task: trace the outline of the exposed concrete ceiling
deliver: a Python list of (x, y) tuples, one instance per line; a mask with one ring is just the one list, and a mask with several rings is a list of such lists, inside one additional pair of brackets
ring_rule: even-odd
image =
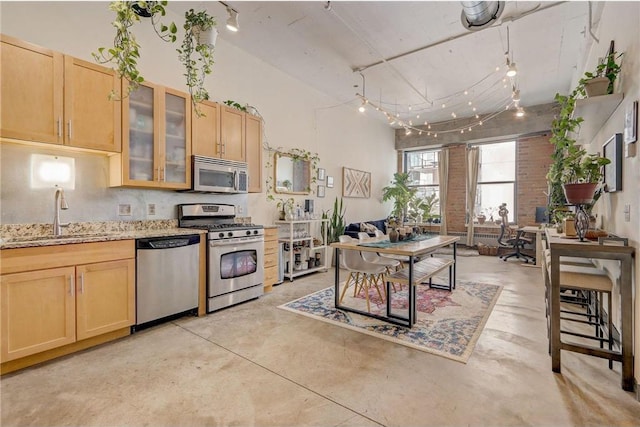
[[(506, 2), (501, 16), (490, 26), (477, 31), (466, 31), (461, 22), (462, 6), (460, 2), (367, 2), (273, 2), (233, 1), (226, 3), (239, 13), (240, 32), (232, 33), (225, 29), (226, 9), (220, 2), (170, 2), (170, 9), (181, 14), (187, 9), (206, 10), (217, 18), (221, 38), (334, 98), (337, 103), (351, 103), (354, 109), (360, 105), (364, 79), (366, 97), (377, 106), (413, 125), (451, 120), (454, 116), (465, 117), (502, 110), (511, 103), (513, 86), (520, 90), (522, 107), (551, 103), (556, 92), (568, 92), (589, 42), (589, 2)], [(511, 60), (517, 64), (518, 74), (513, 80), (505, 78), (507, 49)], [(385, 115), (369, 106), (366, 113), (386, 121)], [(594, 6), (593, 23), (597, 21), (596, 10), (602, 10), (600, 4)], [(413, 51), (396, 59), (388, 59)]]

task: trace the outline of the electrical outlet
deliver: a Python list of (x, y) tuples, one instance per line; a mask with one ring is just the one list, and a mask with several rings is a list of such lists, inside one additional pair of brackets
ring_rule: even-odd
[(630, 222), (630, 211), (631, 209), (630, 204), (626, 204), (624, 207), (625, 222)]
[(152, 203), (151, 203), (147, 205), (147, 212), (149, 216), (157, 215), (156, 214), (156, 205)]
[(130, 204), (119, 204), (118, 207), (118, 215), (121, 216), (130, 216), (132, 215), (132, 211), (131, 206)]
[(237, 213), (243, 213), (243, 207), (239, 205), (237, 207)]

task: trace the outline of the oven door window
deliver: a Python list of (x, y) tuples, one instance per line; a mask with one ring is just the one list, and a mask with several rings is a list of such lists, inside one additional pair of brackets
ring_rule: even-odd
[(220, 269), (221, 279), (231, 279), (244, 276), (255, 273), (258, 267), (257, 261), (258, 255), (256, 250), (240, 250), (242, 251), (231, 252), (223, 254), (220, 261)]
[(235, 184), (234, 179), (234, 172), (230, 171), (221, 171), (217, 170), (205, 169), (202, 168), (198, 170), (198, 181), (200, 186), (208, 187), (223, 188), (229, 188), (233, 189)]

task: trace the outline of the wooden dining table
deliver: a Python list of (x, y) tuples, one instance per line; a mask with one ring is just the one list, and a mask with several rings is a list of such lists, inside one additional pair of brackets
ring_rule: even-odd
[(404, 322), (397, 320), (396, 316), (391, 315), (388, 303), (384, 314), (377, 314), (344, 305), (340, 302), (340, 254), (341, 250), (353, 250), (363, 252), (374, 252), (380, 254), (388, 254), (408, 257), (408, 271), (409, 283), (413, 283), (413, 269), (418, 257), (430, 254), (443, 247), (452, 246), (453, 263), (451, 280), (455, 287), (457, 241), (461, 238), (457, 236), (439, 235), (417, 235), (412, 239), (391, 243), (387, 237), (373, 238), (364, 242), (335, 242), (330, 245), (335, 251), (335, 278), (334, 282), (335, 296), (335, 308), (346, 311), (355, 313), (374, 318), (398, 325), (411, 327), (415, 322), (415, 315), (410, 315), (416, 313), (416, 286), (409, 286), (408, 297), (408, 307), (410, 320), (408, 325)]

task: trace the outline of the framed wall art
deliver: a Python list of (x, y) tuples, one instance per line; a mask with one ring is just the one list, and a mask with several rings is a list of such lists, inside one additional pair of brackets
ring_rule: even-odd
[(604, 188), (606, 192), (614, 192), (622, 190), (622, 133), (616, 133), (607, 141), (603, 144), (603, 156), (610, 160), (610, 163), (604, 166)]
[(370, 198), (371, 192), (371, 173), (354, 169), (343, 167), (343, 197), (360, 198)]
[(624, 132), (624, 143), (628, 144), (633, 143), (637, 141), (637, 132), (638, 110), (638, 101), (633, 101), (627, 108), (625, 113)]
[(320, 198), (324, 198), (325, 196), (325, 187), (321, 185), (318, 185), (317, 188), (317, 196)]
[(331, 176), (327, 176), (326, 181), (326, 187), (329, 188), (333, 188), (334, 186), (334, 178)]
[(325, 179), (325, 174), (326, 172), (324, 168), (318, 168), (317, 173), (317, 180), (320, 181), (324, 181)]

